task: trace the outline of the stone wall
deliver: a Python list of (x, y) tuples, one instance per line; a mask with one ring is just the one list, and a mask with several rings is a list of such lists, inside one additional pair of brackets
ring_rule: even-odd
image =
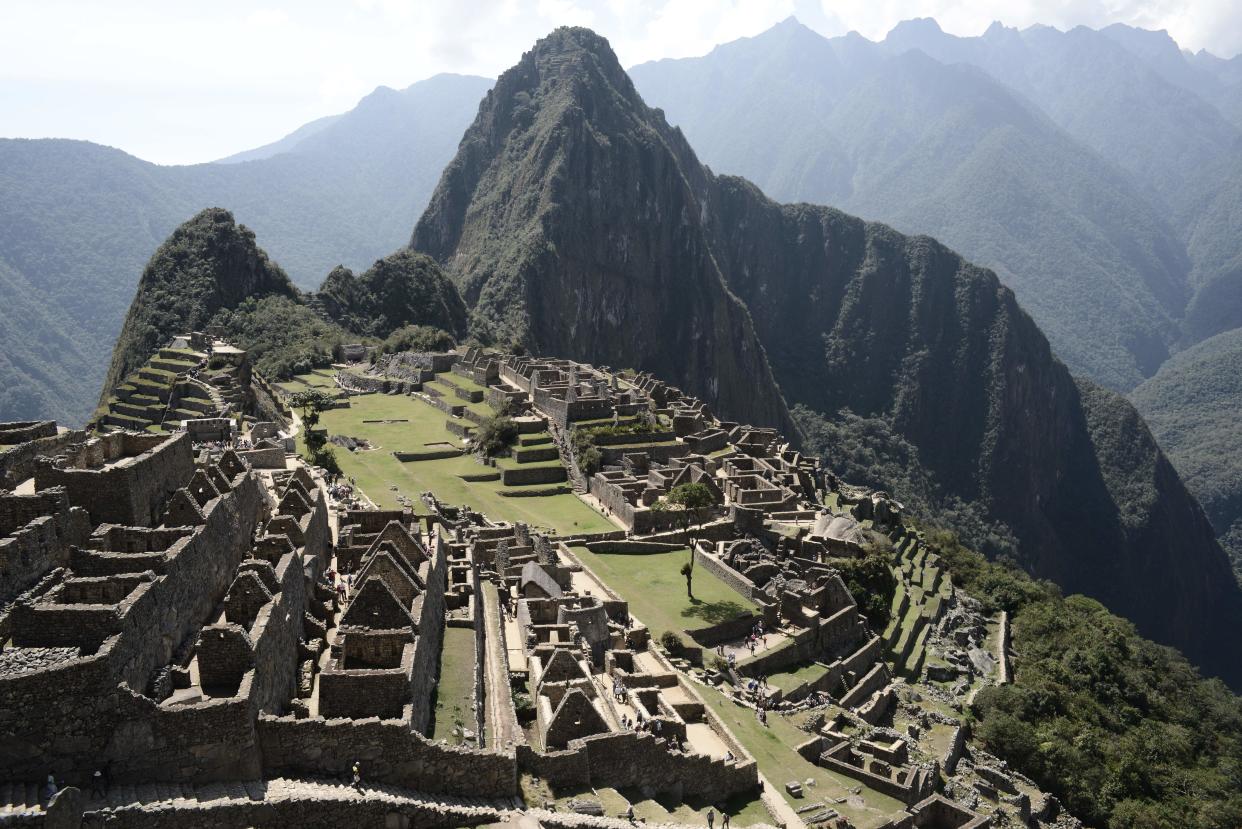
[(69, 445), (85, 441), (88, 436), (87, 432), (80, 430), (72, 430), (61, 434), (37, 439), (10, 447), (0, 453), (0, 488), (12, 489), (25, 480), (35, 475), (36, 458), (43, 456), (52, 456)]
[(713, 647), (718, 643), (736, 641), (745, 637), (753, 630), (755, 625), (762, 617), (748, 613), (734, 619), (721, 622), (705, 628), (689, 629), (682, 632), (698, 644), (704, 647)]
[(432, 692), (437, 682), (445, 623), (445, 594), (448, 564), (446, 544), (436, 542), (433, 546), (418, 620), (419, 632), (412, 681), (412, 703), (411, 727), (420, 733), (427, 733), (434, 713), (431, 707)]
[(262, 449), (242, 450), (237, 453), (249, 466), (255, 469), (285, 469), (286, 461), (284, 449), (279, 447)]
[(518, 758), (520, 769), (538, 774), (554, 786), (631, 787), (649, 787), (657, 793), (676, 791), (687, 797), (699, 797), (712, 800), (725, 799), (740, 793), (752, 792), (758, 785), (758, 770), (754, 761), (728, 762), (703, 755), (671, 752), (663, 741), (649, 734), (626, 731), (571, 740), (568, 750), (541, 755), (526, 747), (519, 747)]
[[(166, 573), (132, 590), (117, 633), (110, 636), (94, 655), (0, 677), (0, 734), (10, 735), (0, 744), (0, 779), (40, 780), (51, 770), (59, 777), (82, 782), (103, 762), (113, 761), (117, 775), (129, 775), (128, 779), (175, 779), (176, 769), (196, 769), (198, 774), (217, 779), (241, 774), (247, 758), (236, 749), (253, 730), (248, 700), (211, 700), (201, 711), (195, 706), (166, 709), (136, 692), (145, 691), (155, 671), (169, 664), (174, 653), (202, 626), (231, 583), (235, 569), (249, 547), (264, 506), (258, 481), (248, 473), (237, 478), (233, 491), (208, 503), (206, 522), (187, 540), (174, 545)], [(24, 629), (20, 618), (14, 622), (14, 637), (23, 640), (61, 634), (44, 626), (44, 619), (32, 617)], [(96, 608), (116, 626), (117, 608), (111, 605), (78, 605), (88, 611), (77, 636), (90, 636), (90, 619)]]
[(45, 574), (56, 567), (65, 566), (68, 562), (72, 545), (85, 544), (90, 533), (90, 522), (85, 510), (70, 507), (67, 495), (62, 487), (29, 495), (0, 495), (0, 537), (0, 560), (0, 602), (6, 602), (32, 586)]
[(515, 468), (506, 468), (501, 470), (502, 482), (505, 486), (513, 486), (535, 484), (547, 484), (560, 483), (567, 480), (567, 474), (563, 466), (543, 466), (527, 467), (519, 466)]
[(737, 592), (749, 599), (753, 599), (757, 596), (767, 596), (758, 588), (746, 577), (713, 554), (706, 552), (701, 548), (695, 547), (695, 561)]
[(445, 459), (459, 457), (465, 454), (463, 449), (452, 447), (414, 451), (392, 451), (393, 456), (400, 462), (415, 462), (429, 460)]
[(889, 678), (888, 671), (884, 663), (876, 663), (840, 700), (840, 706), (848, 708), (855, 708), (864, 702), (874, 693), (887, 685)]
[(358, 761), (367, 780), (404, 786), (428, 793), (441, 793), (480, 797), (510, 797), (518, 794), (517, 767), (514, 755), (474, 750), (435, 743), (410, 729), (408, 721), (371, 718), (360, 720), (299, 719), (259, 715), (258, 730), (265, 775), (316, 776), (342, 777), (348, 774), (353, 762)]
[(251, 630), (256, 674), (251, 701), (259, 710), (272, 713), (283, 713), (286, 704), (297, 688), (298, 654), (297, 646), (302, 637), (302, 617), (307, 600), (301, 560), (297, 553), (289, 553), (282, 557), (275, 568), (280, 590), (273, 600), (260, 611)]
[(600, 448), (621, 446), (632, 447), (636, 445), (671, 442), (676, 439), (676, 435), (670, 431), (655, 432), (649, 431), (617, 434), (595, 434), (593, 438), (595, 445)]
[[(185, 485), (194, 474), (193, 451), (189, 435), (184, 433), (162, 440), (154, 446), (146, 447), (154, 436), (111, 433), (86, 444), (83, 452), (94, 454), (90, 445), (96, 441), (116, 444), (116, 451), (125, 459), (100, 468), (59, 468), (49, 460), (37, 462), (35, 472), (36, 488), (40, 490), (55, 486), (63, 486), (67, 489), (71, 502), (86, 509), (94, 523), (113, 523), (127, 525), (154, 525), (160, 523), (165, 503), (176, 490)], [(126, 457), (135, 449), (142, 450), (136, 456)], [(108, 452), (114, 459), (119, 455)]]
[(415, 644), (411, 642), (406, 645), (399, 666), (391, 668), (362, 668), (352, 669), (336, 666), (319, 674), (319, 706), (321, 715), (326, 718), (348, 717), (360, 719), (376, 715), (388, 718), (399, 718), (410, 703)]
[[(501, 808), (486, 808), (479, 805), (450, 805), (423, 798), (414, 792), (405, 800), (402, 792), (383, 789), (368, 797), (360, 796), (351, 788), (316, 782), (288, 781), (258, 781), (234, 785), (235, 795), (173, 808), (167, 803), (127, 807), (109, 813), (108, 824), (132, 829), (164, 829), (173, 824), (179, 829), (247, 829), (251, 827), (298, 827), (302, 829), (338, 829), (343, 826), (370, 827), (392, 827), (396, 829), (446, 829), (495, 823), (502, 814)], [(87, 812), (87, 826), (94, 825), (95, 813)], [(50, 819), (45, 825), (41, 820), (38, 825), (52, 827)]]
[(0, 445), (14, 445), (41, 438), (53, 437), (57, 434), (56, 422), (51, 420), (42, 421), (17, 421), (0, 423)]

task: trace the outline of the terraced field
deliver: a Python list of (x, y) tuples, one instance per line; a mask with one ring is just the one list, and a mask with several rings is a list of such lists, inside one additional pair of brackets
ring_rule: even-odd
[(926, 660), (926, 640), (932, 625), (939, 620), (945, 602), (951, 595), (952, 587), (947, 574), (940, 566), (938, 557), (912, 536), (903, 541), (896, 549), (895, 573), (899, 578), (891, 609), (891, 618), (883, 636), (888, 655), (898, 673), (911, 678), (917, 678), (924, 668)]
[[(461, 440), (445, 427), (448, 415), (419, 398), (400, 395), (369, 394), (351, 397), (349, 408), (323, 411), (320, 424), (331, 433), (366, 439), (375, 449), (352, 452), (339, 448), (335, 452), (342, 470), (381, 508), (400, 508), (399, 495), (416, 501), (421, 493), (429, 490), (448, 503), (465, 504), (498, 520), (523, 521), (535, 528), (546, 528), (562, 534), (610, 531), (617, 527), (571, 493), (528, 495), (523, 493), (548, 491), (548, 485), (506, 486), (500, 480), (501, 469), (483, 465), (469, 455), (429, 460), (401, 462), (392, 453), (461, 449)], [(288, 391), (322, 382), (323, 376), (303, 375), (280, 385)], [(559, 460), (540, 462), (536, 465), (560, 466)], [(516, 466), (516, 461), (505, 459), (500, 463)], [(526, 436), (535, 439), (546, 438), (546, 434)]]

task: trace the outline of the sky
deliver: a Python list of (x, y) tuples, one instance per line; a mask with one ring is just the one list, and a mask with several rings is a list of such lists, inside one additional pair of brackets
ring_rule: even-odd
[(1168, 31), (1183, 48), (1231, 57), (1242, 51), (1242, 3), (1234, 0), (939, 0), (459, 0), (448, 2), (409, 0), (0, 0), (0, 137), (59, 137), (92, 140), (160, 164), (199, 163), (267, 143), (318, 117), (347, 110), (378, 85), (401, 88), (442, 71), (494, 76), (513, 64), (534, 41), (558, 25), (587, 25), (608, 38), (626, 67), (655, 58), (705, 55), (714, 45), (761, 32), (791, 14), (828, 37), (854, 30), (876, 41), (902, 19), (933, 16), (945, 31), (961, 35), (980, 35), (993, 20), (1020, 28), (1039, 23), (1065, 29), (1079, 24), (1098, 27), (1115, 22)]

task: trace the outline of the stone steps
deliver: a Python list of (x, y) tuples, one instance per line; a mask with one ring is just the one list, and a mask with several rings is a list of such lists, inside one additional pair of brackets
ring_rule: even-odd
[(42, 814), (43, 808), (39, 788), (39, 784), (20, 781), (9, 781), (0, 784), (0, 818)]

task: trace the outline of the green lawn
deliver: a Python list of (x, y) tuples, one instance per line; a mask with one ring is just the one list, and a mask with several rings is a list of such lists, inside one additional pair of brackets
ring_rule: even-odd
[(596, 575), (627, 600), (631, 612), (657, 636), (666, 630), (683, 631), (709, 626), (757, 609), (755, 605), (701, 566), (695, 568), (693, 579), (694, 601), (687, 598), (685, 580), (679, 571), (690, 555), (687, 549), (665, 553), (641, 554), (596, 554), (582, 546), (573, 546), (573, 551)]
[[(495, 520), (526, 522), (534, 528), (546, 528), (562, 534), (610, 531), (617, 527), (572, 494), (528, 497), (503, 497), (501, 491), (521, 491), (521, 487), (505, 487), (498, 481), (466, 482), (459, 476), (489, 472), (470, 456), (428, 461), (398, 462), (391, 452), (425, 450), (435, 443), (461, 447), (459, 439), (444, 428), (449, 416), (424, 401), (403, 395), (370, 394), (351, 397), (351, 408), (323, 411), (320, 423), (329, 433), (367, 439), (377, 449), (352, 453), (338, 447), (335, 454), (344, 474), (354, 478), (358, 486), (382, 508), (399, 509), (398, 494), (417, 502), (420, 493), (430, 490), (448, 504), (466, 504)], [(398, 423), (363, 423), (367, 420), (406, 420)]]
[(768, 675), (768, 683), (786, 692), (790, 691), (809, 681), (816, 679), (823, 675), (827, 669), (824, 665), (814, 662), (810, 662), (793, 669), (779, 672)]
[(446, 738), (454, 744), (453, 731), (455, 726), (463, 726), (473, 731), (476, 725), (473, 708), (475, 672), (475, 632), (471, 628), (447, 627), (444, 632), (439, 678), (435, 693), (434, 721), (430, 736), (436, 739)]
[(337, 388), (334, 378), (336, 370), (328, 369), (317, 369), (309, 373), (296, 375), (289, 380), (276, 383), (277, 387), (286, 392), (295, 393), (299, 391), (304, 391), (308, 388), (315, 388), (330, 391)]
[[(451, 405), (459, 405), (482, 416), (490, 416), (495, 414), (495, 410), (484, 400), (480, 402), (470, 402), (459, 397), (453, 388), (445, 382), (435, 381), (423, 384), (424, 391), (434, 390), (440, 393), (443, 399)], [(465, 389), (468, 383), (465, 379), (454, 375), (453, 382), (462, 381), (458, 385)]]
[[(849, 790), (860, 785), (857, 781), (808, 762), (795, 751), (795, 746), (811, 738), (780, 714), (770, 714), (767, 727), (759, 724), (752, 709), (735, 704), (713, 689), (701, 688), (702, 696), (754, 758), (767, 779), (795, 809), (829, 798), (849, 797)], [(848, 801), (830, 804), (860, 829), (882, 825), (891, 814), (903, 808), (903, 804), (896, 799), (863, 786), (862, 803)], [(804, 787), (804, 797), (797, 800), (784, 791), (784, 783), (795, 780), (804, 784), (809, 778), (815, 781), (814, 787)]]

